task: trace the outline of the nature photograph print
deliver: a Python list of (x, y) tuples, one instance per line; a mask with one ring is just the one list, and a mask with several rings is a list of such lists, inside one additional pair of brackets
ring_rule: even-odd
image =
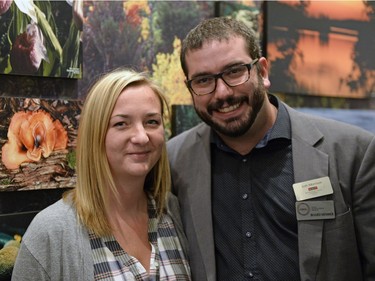
[(11, 98), (0, 98), (0, 119), (3, 120), (0, 126), (0, 143), (1, 149), (0, 154), (1, 158), (0, 165), (0, 191), (18, 191), (63, 188), (72, 188), (76, 184), (75, 161), (75, 153), (78, 124), (82, 106), (81, 101), (32, 99), (28, 98)]
[(81, 35), (83, 28), (83, 0), (50, 1), (48, 0), (39, 1), (27, 0), (0, 0), (0, 74), (21, 75), (25, 75), (49, 77), (82, 78), (82, 60)]
[(356, 0), (358, 1), (267, 1), (265, 10), (266, 28), (265, 32), (266, 54), (270, 64), (271, 91), (279, 93), (358, 99), (365, 99), (370, 97), (374, 94), (375, 82), (375, 60), (373, 54), (375, 27), (375, 1)]

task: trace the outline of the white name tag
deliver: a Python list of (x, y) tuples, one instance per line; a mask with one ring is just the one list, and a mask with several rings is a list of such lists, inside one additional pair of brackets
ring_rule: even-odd
[(296, 210), (297, 220), (315, 220), (330, 219), (334, 219), (335, 217), (334, 202), (331, 200), (327, 200), (325, 201), (312, 201), (296, 202)]
[(333, 190), (330, 181), (328, 177), (323, 177), (316, 179), (307, 181), (293, 184), (293, 187), (297, 202), (298, 201), (300, 201), (318, 197), (330, 194), (333, 194)]

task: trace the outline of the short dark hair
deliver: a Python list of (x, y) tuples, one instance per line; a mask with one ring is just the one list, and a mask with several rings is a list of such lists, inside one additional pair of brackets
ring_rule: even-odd
[(222, 40), (228, 40), (232, 37), (240, 37), (244, 38), (246, 43), (249, 54), (252, 59), (261, 58), (261, 50), (257, 35), (256, 35), (255, 31), (242, 22), (228, 17), (216, 17), (214, 18), (210, 18), (203, 21), (190, 31), (182, 42), (180, 57), (181, 66), (186, 77), (188, 77), (188, 72), (186, 64), (186, 53), (191, 50), (200, 49), (205, 42), (209, 42), (215, 40), (221, 41)]

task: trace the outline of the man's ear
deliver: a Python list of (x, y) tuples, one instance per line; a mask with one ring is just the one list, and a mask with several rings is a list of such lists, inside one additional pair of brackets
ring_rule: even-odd
[(266, 89), (267, 89), (270, 87), (271, 83), (269, 79), (268, 72), (268, 62), (266, 58), (265, 57), (261, 57), (258, 62), (258, 63), (260, 67), (258, 68), (259, 74), (262, 78), (263, 79), (263, 83)]

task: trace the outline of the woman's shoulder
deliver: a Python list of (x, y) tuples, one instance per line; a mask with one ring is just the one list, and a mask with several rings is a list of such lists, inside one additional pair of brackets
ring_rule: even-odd
[(37, 236), (38, 237), (55, 236), (60, 236), (72, 227), (76, 226), (76, 216), (75, 211), (71, 203), (62, 199), (56, 202), (39, 212), (34, 218), (27, 229), (25, 239), (30, 238)]
[[(70, 200), (59, 199), (60, 200), (39, 212), (34, 218), (23, 236), (19, 256), (22, 257), (22, 263), (38, 265), (37, 271), (42, 270), (43, 274), (47, 273), (51, 276), (62, 276), (62, 271), (67, 274), (65, 280), (93, 280), (93, 267), (88, 234), (87, 230), (78, 221), (75, 209)], [(88, 274), (90, 275), (86, 279), (80, 278)]]
[(35, 221), (43, 224), (44, 223), (50, 223), (62, 221), (71, 220), (72, 215), (76, 213), (73, 206), (72, 205), (71, 201), (63, 199), (61, 199), (56, 202), (52, 204), (38, 213), (34, 219)]

